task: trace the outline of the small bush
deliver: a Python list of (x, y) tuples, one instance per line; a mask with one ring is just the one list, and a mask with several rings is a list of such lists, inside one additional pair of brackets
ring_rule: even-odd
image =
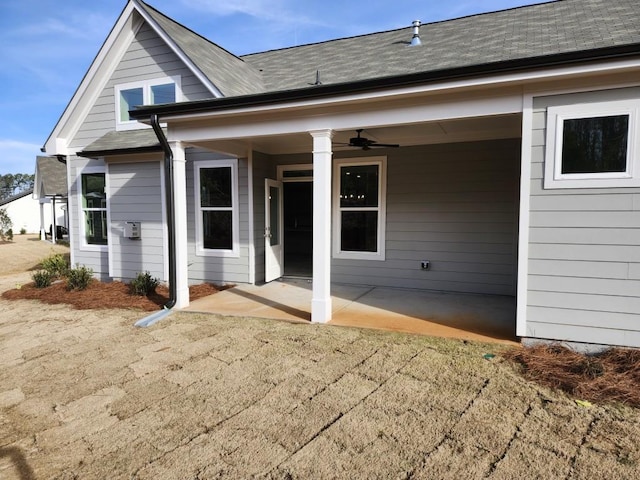
[(66, 274), (67, 280), (67, 290), (83, 290), (87, 288), (92, 280), (93, 270), (85, 266), (76, 265), (76, 267), (68, 270)]
[(0, 209), (0, 241), (12, 241), (13, 239), (12, 222), (10, 218), (5, 209)]
[(25, 235), (27, 232), (25, 228), (21, 228), (20, 231), (20, 235)]
[(41, 268), (48, 272), (55, 277), (62, 276), (66, 276), (67, 272), (69, 269), (69, 265), (67, 260), (63, 254), (53, 254), (40, 262)]
[(38, 288), (45, 288), (51, 285), (53, 279), (53, 275), (49, 272), (45, 270), (41, 270), (33, 273), (32, 278), (37, 289)]
[(136, 278), (131, 281), (129, 286), (132, 293), (139, 296), (146, 296), (154, 292), (159, 283), (159, 279), (152, 277), (148, 271), (146, 272), (137, 274)]

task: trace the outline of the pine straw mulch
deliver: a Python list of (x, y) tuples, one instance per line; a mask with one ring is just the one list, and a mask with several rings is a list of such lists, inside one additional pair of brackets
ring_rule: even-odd
[[(146, 296), (140, 296), (132, 294), (127, 284), (117, 281), (106, 283), (93, 279), (87, 289), (68, 291), (64, 280), (58, 281), (45, 288), (36, 288), (34, 284), (30, 283), (17, 288), (3, 292), (2, 297), (9, 300), (27, 299), (39, 301), (50, 304), (58, 304), (62, 303), (71, 305), (77, 309), (97, 309), (128, 308), (146, 311), (152, 311), (160, 309), (169, 299), (168, 289), (164, 286), (157, 286), (156, 291)], [(207, 283), (189, 287), (190, 301), (213, 294), (231, 287), (229, 286), (217, 286)]]
[(597, 354), (588, 355), (579, 353), (558, 344), (546, 345), (542, 344), (529, 347), (511, 349), (502, 355), (509, 360), (520, 365), (525, 378), (547, 387), (561, 390), (578, 399), (601, 403), (620, 403), (640, 409), (640, 350), (613, 348)]

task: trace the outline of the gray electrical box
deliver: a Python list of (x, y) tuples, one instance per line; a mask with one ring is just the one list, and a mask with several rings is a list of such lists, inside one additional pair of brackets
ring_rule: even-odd
[(141, 239), (141, 222), (126, 222), (124, 230), (124, 236), (130, 239)]

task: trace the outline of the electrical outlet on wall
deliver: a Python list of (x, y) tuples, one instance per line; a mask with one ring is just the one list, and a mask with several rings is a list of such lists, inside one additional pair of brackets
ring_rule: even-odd
[(421, 269), (424, 270), (429, 270), (430, 268), (430, 261), (426, 260), (422, 260), (424, 261), (421, 261)]

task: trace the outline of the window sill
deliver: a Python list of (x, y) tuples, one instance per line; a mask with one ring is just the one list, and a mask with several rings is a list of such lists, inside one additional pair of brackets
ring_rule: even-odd
[(619, 188), (640, 187), (640, 178), (635, 178), (630, 176), (611, 178), (597, 177), (599, 178), (573, 178), (566, 176), (562, 178), (553, 178), (545, 177), (544, 186), (544, 190), (563, 189), (578, 189), (601, 188)]
[(79, 250), (81, 251), (102, 252), (106, 253), (108, 250), (108, 245), (100, 245), (84, 244), (84, 243), (80, 246)]
[(235, 258), (239, 258), (240, 256), (239, 251), (235, 250), (215, 250), (205, 249), (199, 246), (196, 250), (196, 256), (203, 257), (212, 257)]
[(335, 252), (333, 256), (334, 259), (347, 260), (355, 260), (378, 261), (385, 261), (385, 256), (383, 252), (345, 252), (341, 251), (339, 252)]

